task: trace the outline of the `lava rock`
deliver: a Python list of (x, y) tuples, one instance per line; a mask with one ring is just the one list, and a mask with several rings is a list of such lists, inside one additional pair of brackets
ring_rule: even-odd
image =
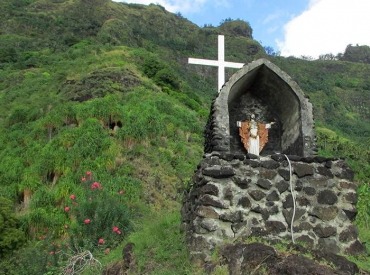
[(293, 164), (294, 169), (294, 173), (300, 178), (305, 177), (303, 176), (313, 175), (314, 173), (314, 169), (312, 165), (306, 164), (294, 163), (296, 164)]
[(259, 190), (252, 190), (248, 192), (249, 194), (254, 200), (259, 201), (263, 199), (266, 195), (265, 193)]
[(324, 275), (334, 275), (336, 274), (333, 270), (328, 267), (318, 264), (312, 260), (304, 257), (300, 255), (291, 255), (286, 258), (280, 263), (275, 266), (273, 270), (268, 274), (294, 274), (309, 275), (313, 274)]
[(200, 198), (200, 203), (205, 206), (212, 206), (218, 208), (228, 208), (228, 206), (226, 205), (221, 201), (217, 198), (213, 197), (209, 195), (205, 195)]
[(268, 202), (269, 201), (278, 201), (280, 200), (279, 193), (278, 195), (277, 191), (273, 190), (275, 191), (273, 191), (269, 194), (268, 194), (266, 198)]
[(230, 166), (227, 166), (215, 165), (213, 166), (207, 167), (203, 169), (203, 173), (205, 176), (209, 176), (215, 178), (226, 178), (235, 175), (235, 173), (234, 169)]
[(328, 221), (333, 220), (337, 216), (339, 211), (337, 207), (333, 206), (325, 207), (321, 207), (317, 206), (316, 208), (315, 206), (310, 214), (324, 221)]
[(205, 218), (210, 218), (217, 219), (219, 218), (219, 214), (211, 207), (207, 206), (199, 206), (195, 211), (198, 216)]
[(221, 220), (224, 221), (235, 223), (243, 221), (242, 220), (242, 213), (239, 211), (235, 212), (233, 212), (221, 214), (220, 217)]
[(318, 173), (322, 175), (329, 177), (327, 178), (332, 178), (334, 177), (332, 172), (330, 171), (331, 170), (325, 167), (318, 167), (317, 170), (318, 168)]
[(326, 205), (334, 205), (336, 202), (337, 204), (338, 199), (337, 195), (332, 191), (330, 190), (322, 190), (324, 191), (320, 191), (317, 198), (318, 203)]
[(207, 194), (215, 196), (218, 196), (219, 192), (219, 191), (218, 187), (212, 184), (207, 184), (203, 186), (199, 189), (199, 194), (202, 195)]
[(280, 194), (281, 194), (288, 190), (289, 186), (289, 183), (283, 180), (281, 181), (279, 181), (276, 185), (277, 188)]
[(278, 169), (278, 173), (285, 181), (289, 181), (290, 179), (290, 172), (288, 170), (282, 169)]
[(251, 207), (251, 203), (248, 197), (244, 197), (240, 198), (238, 202), (238, 206), (242, 206), (244, 208), (249, 208)]
[(266, 161), (262, 161), (261, 163), (261, 167), (263, 167), (267, 169), (276, 169), (280, 166), (279, 162), (277, 162), (273, 160), (268, 160)]
[(347, 242), (351, 241), (356, 240), (358, 236), (358, 232), (357, 228), (353, 225), (351, 225), (349, 226), (339, 234), (339, 240), (342, 242)]
[(312, 196), (316, 194), (316, 189), (312, 187), (304, 187), (303, 189), (304, 193), (310, 196)]
[(266, 179), (259, 179), (256, 184), (260, 187), (267, 190), (271, 188), (272, 185), (270, 181)]
[(314, 229), (313, 229), (317, 236), (321, 238), (327, 238), (336, 235), (337, 231), (335, 227), (330, 226), (326, 226), (318, 225), (319, 226), (315, 226)]
[(275, 233), (280, 233), (286, 231), (286, 227), (283, 222), (277, 221), (267, 221), (265, 222), (266, 230), (269, 233), (277, 234)]

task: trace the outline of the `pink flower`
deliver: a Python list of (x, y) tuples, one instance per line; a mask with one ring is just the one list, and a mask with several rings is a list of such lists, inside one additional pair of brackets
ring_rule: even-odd
[(98, 243), (100, 245), (104, 244), (105, 242), (106, 241), (102, 238), (99, 238)]
[(70, 210), (70, 208), (71, 207), (68, 206), (64, 207), (64, 211), (67, 212), (71, 211)]
[(55, 253), (55, 251), (50, 251), (49, 253), (50, 255), (54, 255)]
[(84, 222), (84, 224), (90, 224), (91, 222), (91, 220), (89, 219), (85, 219)]
[(91, 171), (87, 171), (86, 174), (86, 175), (90, 181), (92, 178), (92, 172)]
[(95, 183), (91, 184), (91, 189), (101, 189), (102, 187), (100, 183), (98, 182), (93, 182)]
[(77, 197), (73, 194), (71, 194), (70, 197), (71, 200), (75, 200), (76, 198)]
[(83, 176), (81, 179), (82, 182), (85, 182), (86, 180), (85, 176), (84, 178)]
[(114, 226), (112, 229), (113, 232), (119, 235), (121, 234), (121, 232), (117, 226)]

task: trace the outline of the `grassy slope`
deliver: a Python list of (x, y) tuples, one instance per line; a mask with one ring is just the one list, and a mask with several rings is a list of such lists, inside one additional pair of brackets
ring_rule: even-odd
[[(181, 236), (175, 229), (179, 226), (178, 210), (181, 193), (202, 155), (202, 129), (206, 119), (213, 88), (215, 70), (186, 65), (187, 56), (216, 58), (216, 39), (219, 32), (228, 35), (226, 43), (228, 60), (246, 62), (264, 55), (260, 52), (252, 54), (259, 45), (249, 38), (228, 34), (224, 29), (210, 28), (200, 29), (185, 19), (167, 12), (155, 5), (147, 7), (96, 0), (88, 3), (71, 1), (44, 1), (7, 0), (1, 2), (0, 65), (0, 128), (0, 192), (17, 204), (20, 218), (31, 239), (42, 234), (45, 227), (53, 228), (56, 236), (65, 234), (63, 227), (68, 220), (62, 209), (70, 193), (81, 193), (80, 176), (90, 169), (108, 189), (114, 192), (122, 188), (126, 190), (127, 204), (143, 218), (136, 220), (136, 231), (128, 239), (136, 244), (135, 253), (138, 258), (138, 273), (164, 274), (164, 269), (177, 274), (196, 273), (187, 260)], [(348, 141), (355, 148), (369, 139), (369, 111), (367, 102), (370, 86), (366, 77), (370, 69), (369, 65), (341, 62), (310, 62), (293, 59), (278, 58), (273, 61), (294, 78), (310, 97), (314, 105), (322, 151), (326, 154), (348, 154)], [(360, 180), (365, 181), (369, 179), (368, 151), (361, 149), (352, 158)], [(362, 211), (361, 229), (368, 228), (367, 204), (364, 199), (370, 191), (366, 190), (359, 194)], [(119, 248), (106, 257), (98, 256), (105, 264), (121, 257)], [(108, 126), (111, 121), (120, 121), (124, 126), (114, 135)], [(25, 208), (22, 204), (26, 189), (33, 193), (30, 206)]]

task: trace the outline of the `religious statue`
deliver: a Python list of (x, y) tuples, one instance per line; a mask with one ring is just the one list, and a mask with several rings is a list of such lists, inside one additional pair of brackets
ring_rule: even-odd
[(265, 124), (255, 121), (255, 115), (252, 113), (250, 121), (237, 121), (237, 125), (239, 128), (239, 135), (241, 136), (241, 140), (243, 144), (245, 149), (250, 153), (258, 156), (264, 147), (268, 140), (268, 130), (275, 122)]

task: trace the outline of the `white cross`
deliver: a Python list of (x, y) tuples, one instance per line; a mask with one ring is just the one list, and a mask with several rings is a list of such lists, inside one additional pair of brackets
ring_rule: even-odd
[(211, 60), (203, 59), (189, 58), (187, 62), (191, 64), (204, 65), (214, 66), (218, 67), (218, 91), (219, 93), (222, 87), (222, 86), (225, 82), (225, 67), (234, 68), (242, 68), (244, 64), (242, 63), (229, 62), (225, 62), (224, 55), (225, 52), (224, 47), (224, 36), (222, 35), (218, 35), (218, 60)]

